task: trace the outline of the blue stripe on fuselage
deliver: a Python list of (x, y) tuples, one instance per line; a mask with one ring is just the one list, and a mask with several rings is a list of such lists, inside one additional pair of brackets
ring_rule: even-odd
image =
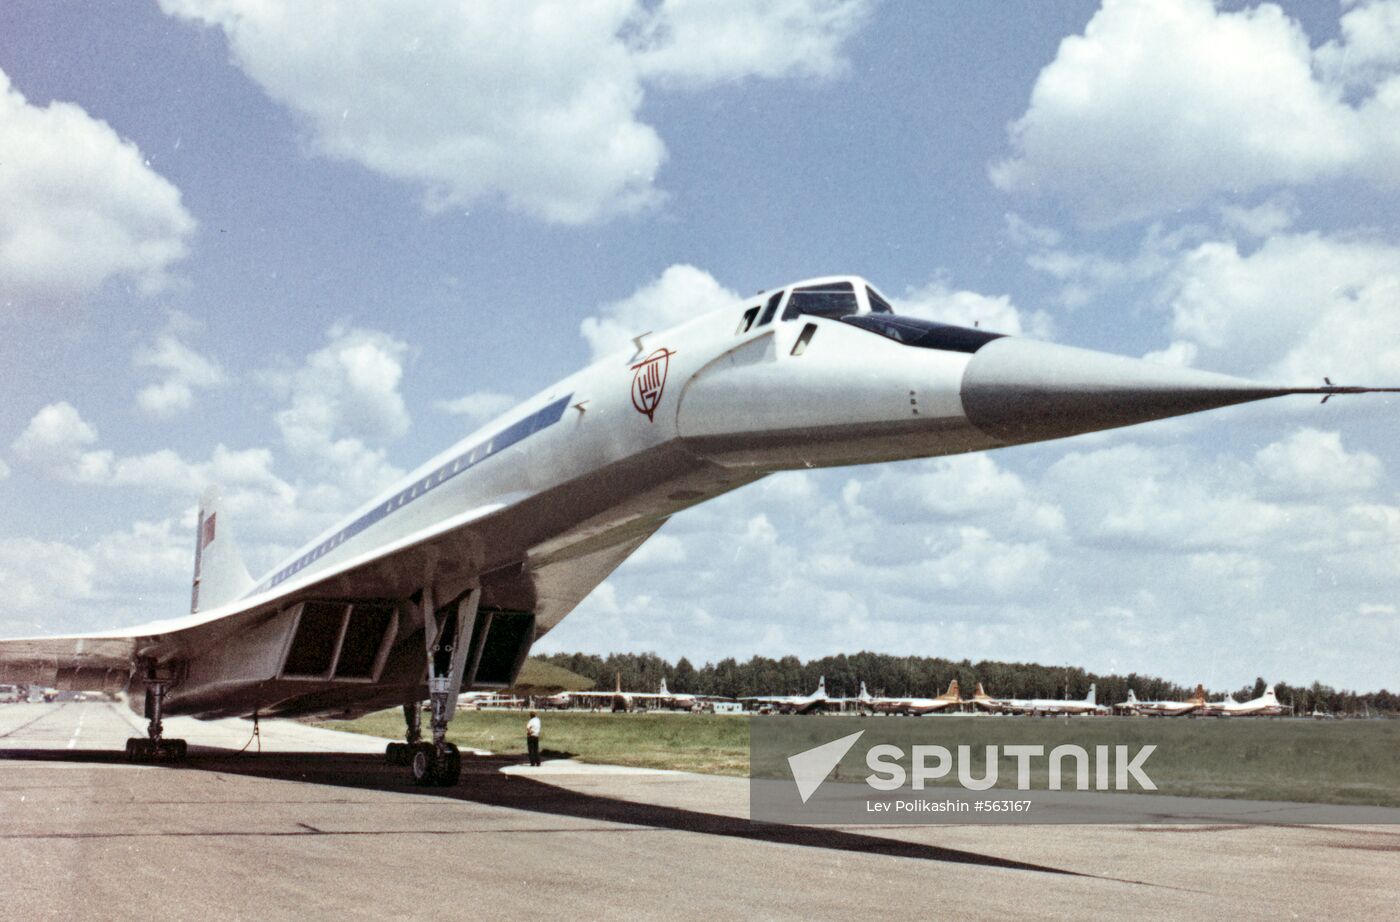
[(552, 403), (473, 446), (426, 476), (370, 510), (318, 545), (278, 571), (250, 592), (249, 596), (269, 590), (302, 570), (323, 556), (405, 506), (469, 469), (558, 421), (569, 404), (571, 394)]

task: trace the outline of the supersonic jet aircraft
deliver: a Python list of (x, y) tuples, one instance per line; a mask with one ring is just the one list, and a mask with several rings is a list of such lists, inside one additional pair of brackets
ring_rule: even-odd
[[(565, 378), (436, 456), (256, 581), (245, 569), (217, 494), (208, 494), (199, 508), (191, 614), (120, 631), (0, 641), (0, 682), (26, 682), (80, 690), (128, 690), (132, 706), (149, 717), (148, 737), (127, 742), (132, 759), (178, 759), (185, 743), (162, 737), (162, 715), (227, 716), (351, 715), (403, 705), (407, 741), (390, 745), (389, 761), (409, 764), (418, 784), (455, 784), (461, 759), (444, 734), (462, 689), (500, 689), (511, 685), (533, 642), (551, 629), (672, 515), (776, 471), (940, 456), (1057, 438), (1292, 393), (1357, 393), (1363, 388), (1277, 386), (900, 316), (861, 278), (842, 276), (805, 281), (698, 316), (672, 330), (636, 336), (636, 345)], [(431, 739), (421, 738), (419, 701), (431, 702)]]

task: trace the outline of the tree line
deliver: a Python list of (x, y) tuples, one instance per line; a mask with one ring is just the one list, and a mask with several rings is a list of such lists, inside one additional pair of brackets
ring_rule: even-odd
[[(664, 677), (670, 691), (739, 698), (756, 695), (810, 694), (824, 675), (828, 696), (855, 698), (863, 681), (871, 694), (898, 697), (932, 697), (942, 693), (955, 678), (965, 699), (970, 697), (979, 681), (991, 696), (1007, 698), (1084, 698), (1091, 683), (1097, 686), (1097, 703), (1110, 705), (1125, 701), (1130, 687), (1141, 700), (1187, 700), (1195, 688), (1145, 674), (1097, 674), (1079, 668), (1016, 662), (953, 660), (935, 657), (889, 655), (864, 651), (804, 661), (792, 655), (776, 659), (756, 656), (744, 662), (729, 657), (697, 668), (685, 656), (673, 663), (653, 653), (615, 653), (611, 654), (557, 653), (537, 657), (592, 680), (596, 689), (612, 689), (620, 678), (624, 691), (654, 691)], [(1400, 711), (1400, 696), (1385, 690), (1366, 693), (1337, 689), (1315, 682), (1308, 687), (1276, 683), (1277, 698), (1301, 715), (1317, 711), (1335, 714), (1394, 714)], [(1238, 689), (1206, 689), (1211, 701), (1230, 693), (1239, 701), (1261, 696), (1269, 683), (1261, 677)]]

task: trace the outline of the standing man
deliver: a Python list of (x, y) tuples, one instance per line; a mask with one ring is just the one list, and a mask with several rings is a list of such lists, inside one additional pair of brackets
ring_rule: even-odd
[(531, 710), (526, 726), (527, 745), (530, 766), (541, 766), (540, 751), (540, 744), (541, 722), (536, 711)]

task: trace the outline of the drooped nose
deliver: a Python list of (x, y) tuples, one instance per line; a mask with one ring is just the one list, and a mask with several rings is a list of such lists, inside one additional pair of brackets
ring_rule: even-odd
[(963, 375), (960, 395), (969, 422), (988, 435), (1006, 444), (1031, 442), (1114, 428), (1297, 392), (1299, 389), (1274, 387), (1231, 376), (1166, 365), (1084, 349), (1007, 336), (985, 344), (972, 356)]

